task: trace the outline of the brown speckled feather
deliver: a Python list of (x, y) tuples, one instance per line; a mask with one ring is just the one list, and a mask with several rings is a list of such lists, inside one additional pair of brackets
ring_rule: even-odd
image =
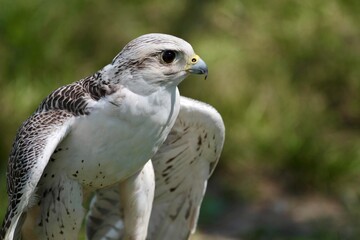
[[(91, 110), (88, 107), (88, 101), (98, 100), (110, 91), (108, 87), (103, 85), (101, 81), (101, 73), (97, 74), (68, 85), (58, 88), (45, 98), (33, 115), (28, 118), (21, 126), (18, 131), (10, 153), (7, 174), (7, 190), (9, 197), (9, 203), (2, 227), (0, 231), (0, 239), (4, 239), (6, 233), (16, 216), (20, 216), (24, 210), (28, 208), (33, 196), (36, 185), (41, 175), (34, 173), (43, 173), (40, 168), (44, 169), (48, 160), (44, 155), (44, 151), (48, 151), (47, 156), (53, 152), (47, 148), (54, 149), (57, 145), (66, 134), (70, 128), (69, 122), (77, 116), (89, 114)], [(54, 143), (49, 143), (53, 141), (51, 137), (56, 139)], [(32, 185), (28, 186), (31, 181)]]

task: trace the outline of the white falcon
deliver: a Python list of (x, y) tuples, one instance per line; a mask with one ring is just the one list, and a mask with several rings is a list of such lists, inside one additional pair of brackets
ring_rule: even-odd
[(220, 115), (209, 105), (180, 96), (176, 86), (189, 74), (207, 74), (207, 65), (194, 52), (190, 44), (176, 37), (163, 34), (148, 34), (139, 37), (127, 44), (111, 63), (89, 77), (59, 88), (46, 97), (35, 112), (19, 128), (9, 159), (7, 176), (9, 203), (0, 233), (0, 239), (57, 239), (66, 240), (77, 239), (85, 213), (83, 208), (84, 192), (95, 192), (87, 218), (87, 239), (131, 239), (135, 240), (154, 239), (186, 239), (195, 229), (201, 203), (206, 187), (206, 183), (218, 160), (224, 142), (224, 126)]

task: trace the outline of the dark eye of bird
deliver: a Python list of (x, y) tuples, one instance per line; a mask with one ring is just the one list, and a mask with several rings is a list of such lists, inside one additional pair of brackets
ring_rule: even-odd
[(176, 57), (176, 52), (172, 50), (167, 50), (163, 51), (161, 56), (163, 61), (166, 63), (170, 63), (174, 61)]

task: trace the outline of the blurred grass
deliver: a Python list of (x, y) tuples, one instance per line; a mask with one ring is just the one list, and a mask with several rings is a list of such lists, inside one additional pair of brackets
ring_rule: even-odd
[[(210, 74), (206, 82), (193, 78), (184, 81), (180, 86), (182, 94), (210, 103), (222, 113), (227, 129), (226, 142), (220, 164), (210, 184), (201, 219), (203, 223), (210, 223), (224, 212), (228, 203), (256, 201), (261, 195), (261, 183), (270, 179), (290, 194), (300, 195), (315, 192), (339, 200), (353, 216), (359, 208), (360, 136), (360, 1), (354, 0), (284, 1), (230, 0), (208, 1), (151, 1), (87, 1), (0, 0), (0, 134), (0, 153), (1, 193), (0, 212), (2, 217), (5, 206), (5, 170), (7, 157), (18, 126), (53, 89), (91, 74), (109, 62), (128, 41), (144, 33), (159, 32), (174, 34), (191, 42), (196, 51), (209, 64)], [(261, 230), (248, 239), (264, 239)], [(334, 239), (335, 234), (330, 236), (321, 239)]]

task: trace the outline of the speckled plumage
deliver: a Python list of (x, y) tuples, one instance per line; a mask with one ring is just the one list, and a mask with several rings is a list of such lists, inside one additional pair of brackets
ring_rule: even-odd
[[(224, 125), (220, 114), (209, 105), (189, 98), (181, 97), (180, 102), (180, 111), (175, 123), (165, 142), (152, 158), (155, 175), (155, 194), (149, 226), (147, 240), (187, 239), (196, 229), (200, 206), (206, 189), (207, 181), (214, 170), (220, 156), (224, 141)], [(97, 191), (91, 202), (86, 224), (88, 240), (98, 240), (103, 239), (112, 240), (123, 239), (124, 229), (123, 203), (119, 199), (119, 189), (117, 185)]]
[(89, 109), (87, 109), (87, 99), (92, 99), (97, 100), (105, 95), (105, 91), (100, 88), (97, 79), (93, 76), (87, 78), (71, 84), (59, 88), (49, 95), (40, 105), (33, 115), (22, 124), (18, 131), (10, 154), (7, 175), (7, 186), (9, 198), (9, 206), (0, 234), (2, 240), (5, 236), (6, 230), (10, 227), (11, 221), (18, 212), (19, 204), (23, 196), (23, 190), (31, 179), (31, 171), (35, 166), (44, 149), (49, 136), (55, 128), (62, 126), (65, 122), (77, 116), (89, 114)]
[[(149, 221), (154, 191), (153, 166), (147, 161), (154, 155), (165, 140), (175, 121), (180, 107), (180, 97), (176, 86), (190, 73), (207, 74), (206, 64), (194, 53), (191, 46), (186, 42), (173, 36), (161, 34), (148, 34), (131, 41), (114, 59), (111, 63), (91, 76), (59, 88), (46, 97), (34, 113), (19, 128), (9, 159), (7, 176), (9, 203), (7, 211), (0, 233), (0, 239), (19, 239), (22, 231), (31, 230), (37, 239), (76, 239), (84, 214), (82, 206), (83, 194), (85, 190), (93, 191), (121, 182), (119, 193), (124, 205), (124, 220), (125, 224), (124, 237), (128, 239), (145, 239)], [(167, 51), (175, 52), (175, 58), (169, 62), (165, 61), (163, 55)], [(30, 240), (33, 235), (25, 234)]]

